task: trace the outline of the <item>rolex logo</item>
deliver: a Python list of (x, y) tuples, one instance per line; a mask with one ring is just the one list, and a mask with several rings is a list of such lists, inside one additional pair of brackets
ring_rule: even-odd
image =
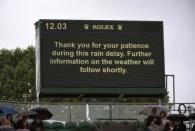
[(118, 24), (117, 27), (118, 30), (122, 30), (123, 29), (123, 25), (122, 24)]
[(89, 29), (89, 24), (84, 24), (84, 29), (87, 30)]

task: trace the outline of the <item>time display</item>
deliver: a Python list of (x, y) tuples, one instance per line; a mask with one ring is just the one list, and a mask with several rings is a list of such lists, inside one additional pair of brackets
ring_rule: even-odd
[(56, 23), (52, 22), (49, 22), (45, 23), (45, 28), (48, 30), (66, 30), (67, 28), (67, 23), (62, 22)]

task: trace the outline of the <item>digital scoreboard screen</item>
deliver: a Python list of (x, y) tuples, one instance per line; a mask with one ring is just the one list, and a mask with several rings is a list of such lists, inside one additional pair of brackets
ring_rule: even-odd
[(157, 21), (107, 21), (85, 20), (39, 20), (36, 24), (36, 72), (37, 92), (42, 96), (52, 95), (55, 96), (69, 94), (99, 95), (104, 94), (127, 94), (142, 95), (146, 94), (149, 95), (162, 94), (165, 89), (164, 55), (163, 32), (163, 22)]

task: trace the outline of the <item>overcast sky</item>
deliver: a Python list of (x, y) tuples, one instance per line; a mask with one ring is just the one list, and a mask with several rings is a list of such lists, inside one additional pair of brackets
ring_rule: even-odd
[[(166, 74), (175, 74), (176, 90), (176, 102), (195, 102), (195, 94), (194, 96), (195, 88), (195, 40), (195, 0), (52, 0), (0, 0), (0, 48), (6, 48), (13, 49), (17, 47), (25, 48), (30, 45), (35, 45), (35, 36), (34, 23), (40, 19), (71, 19), (94, 20), (145, 20), (164, 21), (164, 34), (165, 56), (165, 66)], [(169, 82), (171, 83), (171, 78)]]

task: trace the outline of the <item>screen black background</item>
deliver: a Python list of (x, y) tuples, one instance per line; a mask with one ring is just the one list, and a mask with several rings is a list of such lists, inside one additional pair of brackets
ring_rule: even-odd
[[(162, 22), (143, 22), (115, 21), (51, 21), (54, 22), (64, 22), (68, 23), (68, 30), (46, 30), (43, 22), (52, 22), (50, 21), (43, 21), (40, 28), (41, 34), (40, 45), (41, 59), (41, 81), (42, 87), (83, 87), (120, 87), (129, 88), (133, 87), (140, 88), (138, 87), (153, 88), (164, 88), (164, 60), (163, 37)], [(54, 44), (51, 43), (54, 41), (58, 41), (60, 40), (67, 42), (85, 42), (90, 43), (94, 42), (101, 43), (133, 43), (148, 43), (151, 47), (148, 51), (152, 51), (152, 56), (151, 58), (155, 60), (155, 65), (151, 66), (142, 65), (136, 66), (137, 65), (121, 66), (128, 69), (128, 73), (124, 75), (119, 74), (103, 73), (80, 73), (79, 66), (86, 67), (88, 66), (93, 67), (118, 67), (121, 65), (59, 65), (55, 65), (49, 64), (49, 58), (55, 58), (51, 54), (51, 51), (55, 49)], [(91, 25), (92, 24), (115, 24), (113, 25), (122, 24), (124, 29), (122, 31), (114, 30), (91, 30), (93, 29), (85, 30), (83, 28), (83, 24), (87, 24)], [(74, 58), (86, 59), (90, 60), (95, 58), (93, 57), (75, 57)], [(107, 59), (115, 59), (120, 60), (120, 57), (102, 57)], [(129, 59), (137, 59), (141, 60), (147, 58), (137, 57), (139, 58), (134, 57)], [(92, 48), (85, 51), (90, 51), (103, 50), (97, 49), (92, 49)], [(128, 49), (126, 50), (136, 51), (140, 49)], [(66, 57), (61, 57), (57, 56), (56, 58), (61, 58), (66, 59)], [(113, 51), (120, 51), (120, 49), (113, 49)], [(103, 59), (100, 56), (96, 58)], [(121, 59), (127, 59), (127, 57), (125, 57)], [(77, 49), (72, 49), (73, 52)], [(63, 49), (57, 49), (60, 50), (65, 50)], [(143, 51), (145, 49), (141, 49)], [(112, 49), (109, 50), (112, 51)]]

